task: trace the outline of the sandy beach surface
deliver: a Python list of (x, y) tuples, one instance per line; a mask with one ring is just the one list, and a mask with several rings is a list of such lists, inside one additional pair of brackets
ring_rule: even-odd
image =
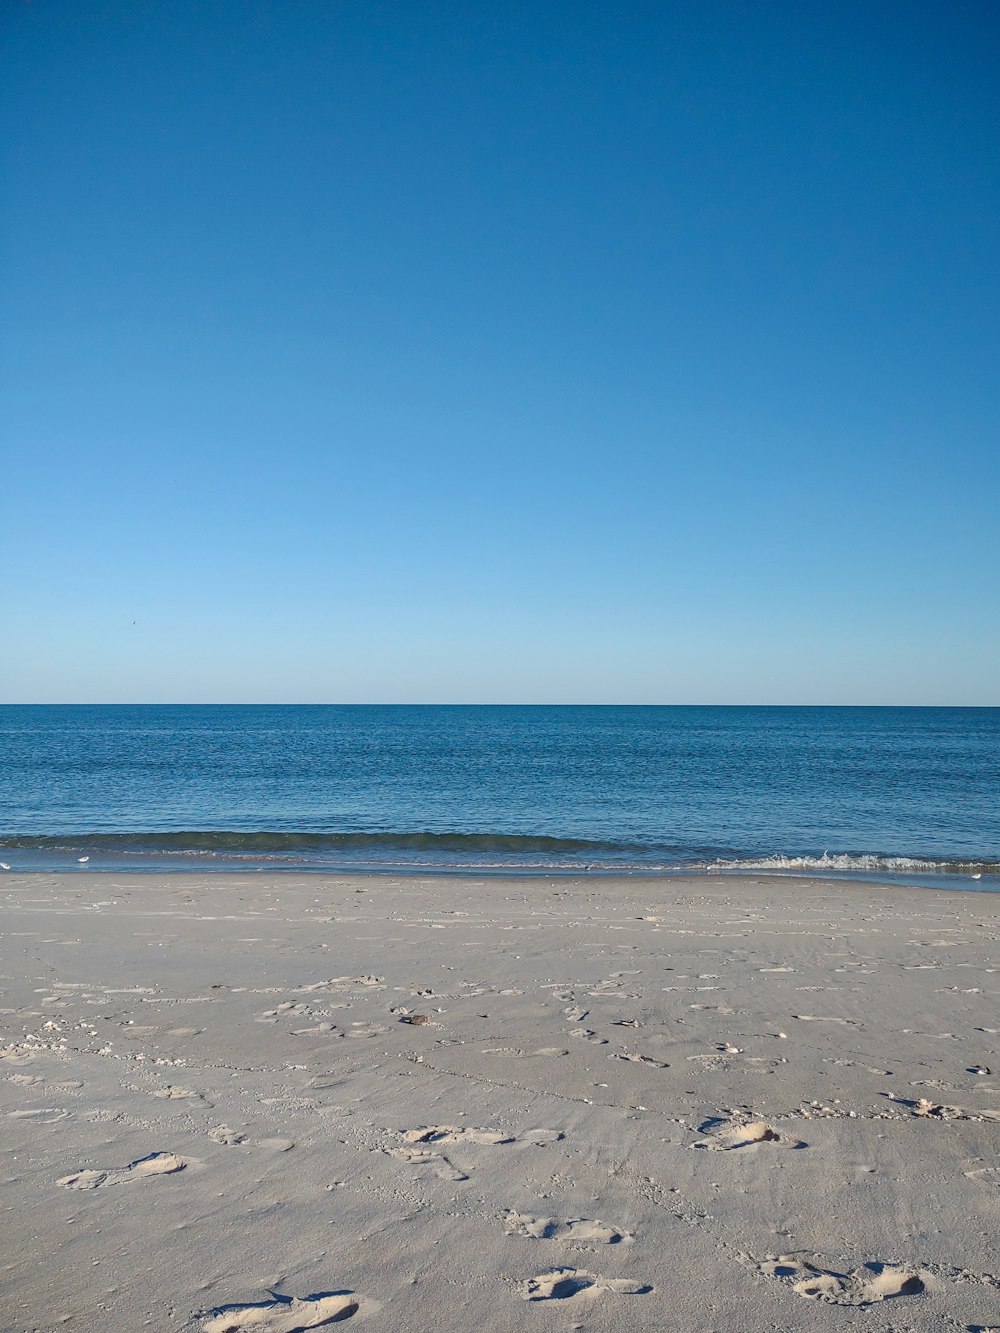
[(351, 1320), (376, 1330), (653, 1330), (679, 1333), (1000, 1328), (1000, 895), (788, 879), (445, 879), (193, 874), (2, 876), (3, 1330), (285, 1332)]

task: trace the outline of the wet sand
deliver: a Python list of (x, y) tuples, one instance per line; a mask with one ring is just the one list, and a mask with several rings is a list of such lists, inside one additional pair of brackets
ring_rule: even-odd
[(350, 1320), (377, 1330), (670, 1330), (678, 1333), (1000, 1328), (1000, 895), (785, 878), (453, 879), (247, 875), (4, 875), (1, 880), (4, 1300), (2, 1329), (283, 1333)]

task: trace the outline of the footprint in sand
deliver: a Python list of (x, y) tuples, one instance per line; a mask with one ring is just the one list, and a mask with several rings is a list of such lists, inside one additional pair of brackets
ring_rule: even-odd
[(526, 1301), (560, 1300), (588, 1301), (604, 1293), (611, 1293), (631, 1295), (648, 1293), (653, 1290), (652, 1286), (625, 1279), (608, 1279), (586, 1271), (572, 1268), (558, 1268), (530, 1279), (522, 1287), (522, 1296)]
[(1000, 1167), (985, 1167), (965, 1171), (964, 1175), (982, 1185), (1000, 1189)]
[(467, 1143), (486, 1145), (508, 1144), (514, 1141), (514, 1136), (497, 1130), (448, 1126), (436, 1126), (405, 1131), (402, 1136), (405, 1142), (412, 1144), (444, 1144)]
[[(935, 1103), (926, 1098), (914, 1100), (900, 1097), (892, 1093), (882, 1094), (895, 1105), (907, 1108), (916, 1117), (940, 1120), (961, 1120), (977, 1122), (1000, 1122), (1000, 1110), (985, 1109), (973, 1110), (953, 1105)], [(922, 1087), (928, 1084), (925, 1080)]]
[(152, 1093), (153, 1098), (164, 1100), (188, 1100), (200, 1102), (207, 1107), (211, 1107), (212, 1103), (208, 1102), (201, 1094), (194, 1090), (173, 1086), (168, 1086)]
[(608, 1039), (601, 1037), (594, 1029), (579, 1029), (571, 1032), (571, 1036), (576, 1039), (585, 1041), (599, 1045), (608, 1045)]
[(802, 1297), (845, 1306), (864, 1306), (895, 1297), (920, 1294), (927, 1288), (929, 1276), (920, 1270), (872, 1261), (845, 1273), (826, 1266), (819, 1256), (789, 1255), (767, 1260), (757, 1265), (759, 1271), (766, 1276), (777, 1278)]
[(652, 1068), (663, 1069), (669, 1068), (669, 1064), (649, 1056), (633, 1052), (626, 1052), (614, 1053), (609, 1054), (608, 1058), (622, 1060)]
[(701, 1133), (710, 1132), (710, 1137), (692, 1144), (692, 1148), (722, 1151), (754, 1148), (764, 1143), (787, 1148), (800, 1149), (808, 1147), (805, 1142), (780, 1133), (764, 1120), (740, 1122), (723, 1121), (718, 1118), (711, 1118), (698, 1127)]
[(84, 1084), (79, 1080), (65, 1080), (53, 1081), (38, 1075), (22, 1075), (16, 1074), (9, 1076), (10, 1081), (22, 1086), (43, 1085), (55, 1093), (73, 1092), (82, 1088)]
[(543, 1147), (562, 1140), (566, 1137), (563, 1131), (555, 1129), (538, 1127), (524, 1132), (517, 1136), (518, 1142), (524, 1142)]
[(306, 984), (295, 988), (296, 993), (308, 994), (326, 992), (330, 991), (340, 993), (347, 991), (354, 987), (385, 989), (385, 985), (381, 978), (371, 975), (366, 975), (355, 977), (338, 977), (316, 983)]
[(843, 1025), (848, 1025), (857, 1026), (857, 1021), (835, 1016), (820, 1016), (804, 1014), (793, 1014), (792, 1017), (798, 1021), (811, 1022), (825, 1022)]
[(8, 1117), (13, 1119), (30, 1120), (45, 1124), (52, 1124), (69, 1118), (73, 1113), (64, 1108), (40, 1108), (17, 1110), (8, 1112)]
[(986, 1121), (1000, 1121), (1000, 1111), (990, 1109), (974, 1111), (959, 1107), (941, 1104), (936, 1104), (926, 1099), (920, 1098), (913, 1112), (915, 1116), (947, 1120), (954, 1119), (985, 1122)]
[(303, 1298), (278, 1298), (272, 1301), (253, 1305), (235, 1305), (222, 1307), (203, 1318), (202, 1333), (298, 1333), (349, 1319), (360, 1310), (360, 1301), (350, 1293), (316, 1294)]
[(61, 1187), (75, 1189), (91, 1189), (132, 1182), (155, 1176), (171, 1174), (184, 1170), (189, 1164), (188, 1160), (172, 1153), (157, 1152), (133, 1162), (123, 1168), (100, 1170), (85, 1169), (59, 1179), (56, 1183)]
[(625, 1231), (598, 1220), (588, 1219), (576, 1219), (562, 1220), (518, 1214), (512, 1211), (504, 1217), (505, 1234), (541, 1240), (556, 1240), (584, 1244), (630, 1244), (634, 1239), (634, 1233)]
[(496, 1130), (469, 1127), (435, 1126), (404, 1131), (402, 1137), (407, 1144), (472, 1144), (489, 1146), (511, 1144), (517, 1142), (542, 1147), (561, 1141), (565, 1136), (562, 1130), (540, 1127), (536, 1127), (515, 1135)]
[(440, 1179), (452, 1181), (463, 1181), (468, 1179), (468, 1174), (456, 1167), (445, 1155), (417, 1147), (405, 1146), (387, 1149), (391, 1156), (404, 1161), (413, 1166), (432, 1170)]
[(303, 1017), (311, 1015), (313, 1011), (309, 1005), (299, 1002), (285, 1001), (271, 1010), (265, 1011), (258, 1016), (256, 1021), (260, 1023), (276, 1023), (281, 1017)]
[(13, 1043), (0, 1048), (0, 1061), (8, 1065), (19, 1065), (28, 1063), (37, 1058), (36, 1053), (25, 1044)]
[(212, 1128), (208, 1133), (209, 1139), (218, 1144), (226, 1146), (236, 1146), (246, 1142), (246, 1136), (224, 1125)]
[(568, 1048), (552, 1046), (548, 1047), (537, 1048), (529, 1051), (519, 1051), (515, 1054), (524, 1059), (539, 1058), (560, 1058), (570, 1055)]

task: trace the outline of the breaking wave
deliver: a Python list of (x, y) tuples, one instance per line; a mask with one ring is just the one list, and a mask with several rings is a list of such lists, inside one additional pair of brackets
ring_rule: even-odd
[(83, 862), (90, 869), (130, 866), (136, 868), (174, 867), (339, 870), (425, 870), (494, 872), (661, 873), (665, 872), (810, 874), (851, 876), (1000, 878), (1000, 859), (936, 859), (925, 856), (859, 852), (769, 853), (631, 841), (490, 832), (374, 831), (333, 832), (282, 830), (151, 830), (147, 831), (11, 836), (0, 838), (0, 849), (25, 868), (57, 868), (70, 862)]
[(991, 860), (933, 860), (928, 858), (860, 853), (824, 853), (820, 856), (775, 854), (758, 857), (720, 858), (705, 866), (709, 870), (735, 870), (769, 872), (795, 871), (824, 873), (839, 872), (859, 874), (883, 873), (895, 875), (933, 874), (1000, 874), (1000, 862)]

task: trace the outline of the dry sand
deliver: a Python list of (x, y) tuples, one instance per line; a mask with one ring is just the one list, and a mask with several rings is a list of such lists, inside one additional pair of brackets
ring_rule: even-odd
[(1000, 896), (788, 879), (486, 880), (255, 876), (43, 874), (2, 877), (3, 1110), (3, 1329), (286, 1333), (350, 1320), (392, 1333), (530, 1329), (745, 1333), (785, 1330), (986, 1330), (1000, 1327)]

